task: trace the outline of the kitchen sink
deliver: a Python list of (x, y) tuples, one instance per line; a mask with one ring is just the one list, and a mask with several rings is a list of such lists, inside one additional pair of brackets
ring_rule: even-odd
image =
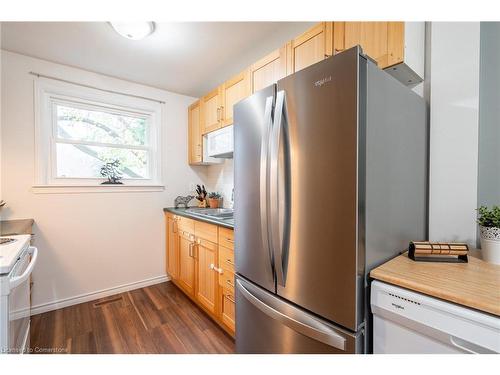
[(233, 218), (234, 211), (233, 209), (225, 208), (189, 208), (188, 211), (194, 214), (204, 216), (222, 219), (229, 219)]

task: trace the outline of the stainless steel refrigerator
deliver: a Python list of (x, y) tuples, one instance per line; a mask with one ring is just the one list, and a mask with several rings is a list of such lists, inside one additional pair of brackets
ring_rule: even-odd
[(236, 280), (236, 349), (238, 353), (357, 353), (370, 352), (369, 280), (368, 273), (375, 266), (394, 256), (408, 245), (409, 240), (426, 239), (427, 195), (427, 132), (424, 100), (379, 68), (355, 47), (291, 75), (239, 102), (234, 108), (235, 246)]

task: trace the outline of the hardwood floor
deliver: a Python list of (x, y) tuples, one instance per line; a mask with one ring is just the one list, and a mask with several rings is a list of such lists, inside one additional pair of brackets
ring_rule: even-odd
[(234, 353), (234, 340), (228, 335), (171, 282), (167, 282), (101, 299), (33, 316), (31, 323), (31, 345), (32, 353), (192, 353)]

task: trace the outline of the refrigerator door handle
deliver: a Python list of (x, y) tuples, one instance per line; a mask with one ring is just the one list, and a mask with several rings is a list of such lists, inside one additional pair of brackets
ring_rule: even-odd
[[(295, 331), (328, 345), (344, 351), (346, 350), (346, 338), (341, 334), (332, 328), (295, 308), (290, 309), (290, 306), (276, 297), (270, 297), (254, 287), (242, 285), (247, 283), (239, 279), (236, 280), (237, 288), (246, 299), (262, 312), (272, 318), (287, 326)], [(279, 310), (288, 309), (286, 314)], [(252, 291), (247, 290), (252, 288)]]
[(264, 116), (266, 125), (263, 134), (261, 146), (260, 173), (260, 215), (262, 242), (264, 246), (268, 251), (272, 270), (274, 268), (273, 255), (271, 251), (270, 246), (268, 227), (268, 212), (269, 190), (269, 150), (270, 134), (272, 123), (273, 96), (268, 96), (266, 100)]
[[(288, 260), (288, 239), (289, 225), (288, 214), (290, 207), (290, 203), (288, 198), (289, 192), (289, 183), (287, 179), (289, 174), (289, 164), (288, 145), (284, 144), (284, 156), (283, 160), (284, 164), (284, 170), (280, 170), (280, 143), (283, 133), (286, 144), (287, 140), (287, 136), (285, 127), (286, 123), (286, 104), (284, 91), (278, 91), (276, 99), (276, 104), (272, 136), (270, 143), (270, 197), (270, 222), (269, 229), (271, 241), (271, 246), (274, 256), (274, 261), (277, 279), (278, 284), (284, 287), (286, 282), (286, 264)], [(285, 197), (280, 197), (280, 183), (284, 185), (285, 189), (284, 191)], [(280, 215), (284, 215), (283, 225), (280, 229)], [(283, 199), (287, 202), (281, 208), (281, 203)], [(280, 212), (282, 208), (285, 212)], [(285, 181), (282, 181), (284, 175)]]

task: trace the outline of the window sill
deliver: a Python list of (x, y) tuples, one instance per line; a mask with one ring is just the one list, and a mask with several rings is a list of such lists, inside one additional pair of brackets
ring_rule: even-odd
[(161, 192), (165, 189), (164, 185), (34, 185), (31, 189), (32, 192), (36, 194), (61, 194), (100, 193), (118, 193), (141, 192)]

